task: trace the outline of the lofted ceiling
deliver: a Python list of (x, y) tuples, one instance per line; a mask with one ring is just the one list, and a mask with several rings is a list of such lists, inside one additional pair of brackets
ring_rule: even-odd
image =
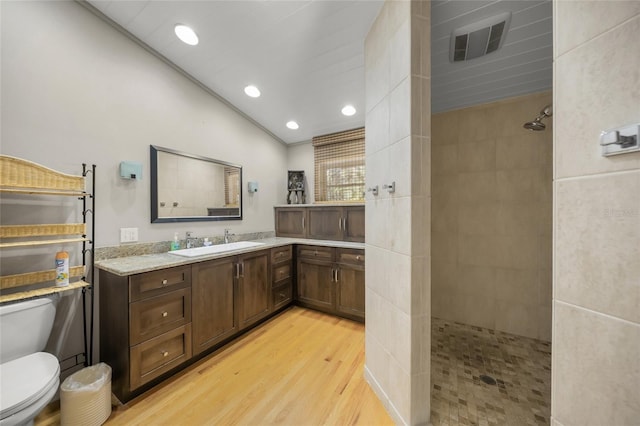
[[(364, 126), (364, 39), (383, 4), (383, 0), (272, 0), (228, 1), (87, 0), (96, 13), (122, 29), (201, 83), (283, 142), (292, 143), (310, 140), (314, 136)], [(522, 0), (433, 0), (432, 8), (432, 110), (438, 112), (483, 103), (503, 98), (551, 89), (552, 49), (551, 0), (536, 1)], [(510, 28), (502, 48), (486, 56), (459, 63), (449, 63), (449, 36), (454, 29), (505, 11), (513, 12)], [(186, 45), (175, 37), (173, 29), (177, 23), (191, 25), (201, 40), (197, 46)], [(256, 85), (262, 93), (259, 98), (249, 98), (243, 91), (248, 84)], [(355, 106), (357, 113), (349, 118), (341, 114), (340, 109), (347, 104)], [(288, 120), (294, 120), (301, 126), (296, 131), (285, 127)]]

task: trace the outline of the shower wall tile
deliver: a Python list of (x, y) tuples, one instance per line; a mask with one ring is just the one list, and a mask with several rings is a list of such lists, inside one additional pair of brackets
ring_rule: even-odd
[[(550, 167), (552, 147), (552, 120), (548, 120), (546, 132), (528, 132), (522, 128), (522, 124), (533, 119), (544, 106), (551, 103), (551, 93), (545, 92), (460, 110), (437, 114), (432, 117), (432, 220), (431, 224), (432, 278), (432, 312), (434, 316), (478, 326), (497, 328), (530, 337), (549, 339), (551, 335), (551, 265), (552, 172)], [(498, 306), (505, 312), (497, 313)]]
[(628, 320), (640, 323), (640, 171), (561, 181), (557, 183), (557, 212), (556, 274), (556, 299), (564, 301)]
[[(365, 42), (365, 62), (367, 119), (367, 137), (366, 145), (367, 186), (379, 185), (380, 194), (374, 197), (370, 192), (366, 197), (366, 246), (368, 257), (365, 274), (367, 289), (367, 351), (379, 352), (367, 355), (367, 374), (372, 382), (377, 381), (379, 395), (398, 423), (415, 424), (415, 418), (427, 422), (429, 414), (429, 400), (417, 390), (430, 388), (428, 375), (422, 374), (423, 352), (429, 353), (429, 335), (419, 331), (426, 317), (427, 329), (431, 312), (430, 241), (431, 169), (430, 90), (429, 69), (423, 69), (423, 63), (428, 63), (430, 43), (411, 39), (417, 34), (426, 34), (429, 9), (407, 1), (386, 1)], [(396, 182), (396, 193), (390, 193), (381, 186)], [(423, 15), (418, 18), (415, 12), (419, 9)], [(420, 74), (411, 75), (413, 68)]]
[(556, 301), (554, 305), (556, 326), (554, 332), (552, 371), (554, 375), (552, 396), (553, 417), (567, 426), (592, 424), (597, 425), (632, 425), (637, 424), (640, 412), (640, 398), (638, 398), (638, 387), (640, 383), (640, 325), (616, 319), (591, 311)]
[(390, 97), (390, 120), (389, 135), (390, 143), (392, 144), (410, 136), (411, 128), (411, 82), (410, 78), (406, 78), (391, 90)]
[(463, 173), (493, 171), (496, 167), (496, 141), (491, 139), (460, 143), (458, 145), (458, 170)]
[[(640, 34), (640, 14), (632, 19), (555, 59), (556, 98), (555, 107), (556, 127), (555, 139), (563, 142), (556, 145), (556, 177), (561, 178), (616, 171), (640, 169), (640, 152), (602, 158), (599, 143), (599, 136), (601, 131), (632, 123), (637, 123), (640, 119), (640, 72), (640, 55), (638, 55), (638, 34)], [(589, 7), (597, 7), (594, 2), (588, 2)], [(611, 66), (611, 64), (625, 64), (620, 67)], [(613, 81), (619, 90), (613, 91)]]
[(576, 47), (594, 38), (629, 19), (630, 16), (640, 14), (640, 2), (635, 0), (619, 1), (597, 1), (585, 2), (569, 0), (559, 0), (554, 2), (555, 7), (554, 18), (563, 24), (562, 31), (556, 31), (555, 48), (555, 56), (559, 56)]
[[(389, 145), (389, 107), (388, 96), (384, 96), (366, 115), (365, 122), (365, 155), (370, 156), (378, 152)], [(376, 173), (378, 169), (370, 169), (367, 174)]]

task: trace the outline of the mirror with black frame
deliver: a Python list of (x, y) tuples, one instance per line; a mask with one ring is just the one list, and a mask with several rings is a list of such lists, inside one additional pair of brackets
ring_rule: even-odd
[(151, 192), (151, 223), (201, 221), (242, 220), (242, 167), (226, 162), (162, 147), (150, 145)]

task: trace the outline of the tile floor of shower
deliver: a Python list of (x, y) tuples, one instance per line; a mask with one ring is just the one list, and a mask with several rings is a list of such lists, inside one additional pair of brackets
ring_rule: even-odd
[[(444, 425), (507, 425), (511, 426), (530, 425), (548, 425), (550, 416), (551, 382), (551, 343), (484, 328), (432, 318), (431, 391), (431, 422), (433, 426)], [(480, 376), (488, 376), (495, 379), (495, 384), (486, 384)]]

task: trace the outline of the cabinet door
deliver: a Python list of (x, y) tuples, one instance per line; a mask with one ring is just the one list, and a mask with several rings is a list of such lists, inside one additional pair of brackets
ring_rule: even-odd
[(334, 270), (333, 263), (302, 258), (297, 261), (297, 298), (300, 303), (306, 306), (329, 312), (333, 312), (334, 288), (334, 281), (333, 283)]
[(193, 353), (197, 354), (213, 346), (238, 331), (238, 318), (236, 313), (235, 294), (235, 257), (194, 264), (192, 268), (192, 320), (193, 342)]
[(296, 238), (306, 238), (306, 223), (307, 219), (306, 216), (307, 210), (303, 208), (275, 208), (275, 222), (276, 236)]
[(356, 319), (364, 321), (365, 313), (365, 273), (364, 266), (350, 265), (341, 264), (338, 266), (336, 286), (336, 309), (338, 313)]
[(344, 241), (365, 242), (365, 210), (364, 206), (358, 206), (356, 207), (348, 207), (344, 208)]
[(342, 240), (343, 236), (343, 210), (340, 206), (336, 208), (310, 208), (308, 212), (308, 238), (330, 240)]
[(239, 257), (240, 271), (238, 292), (239, 300), (239, 314), (240, 316), (239, 325), (241, 329), (246, 327), (254, 323), (268, 314), (271, 295), (270, 277), (268, 272), (269, 258), (269, 251), (265, 250), (257, 253), (252, 253)]

